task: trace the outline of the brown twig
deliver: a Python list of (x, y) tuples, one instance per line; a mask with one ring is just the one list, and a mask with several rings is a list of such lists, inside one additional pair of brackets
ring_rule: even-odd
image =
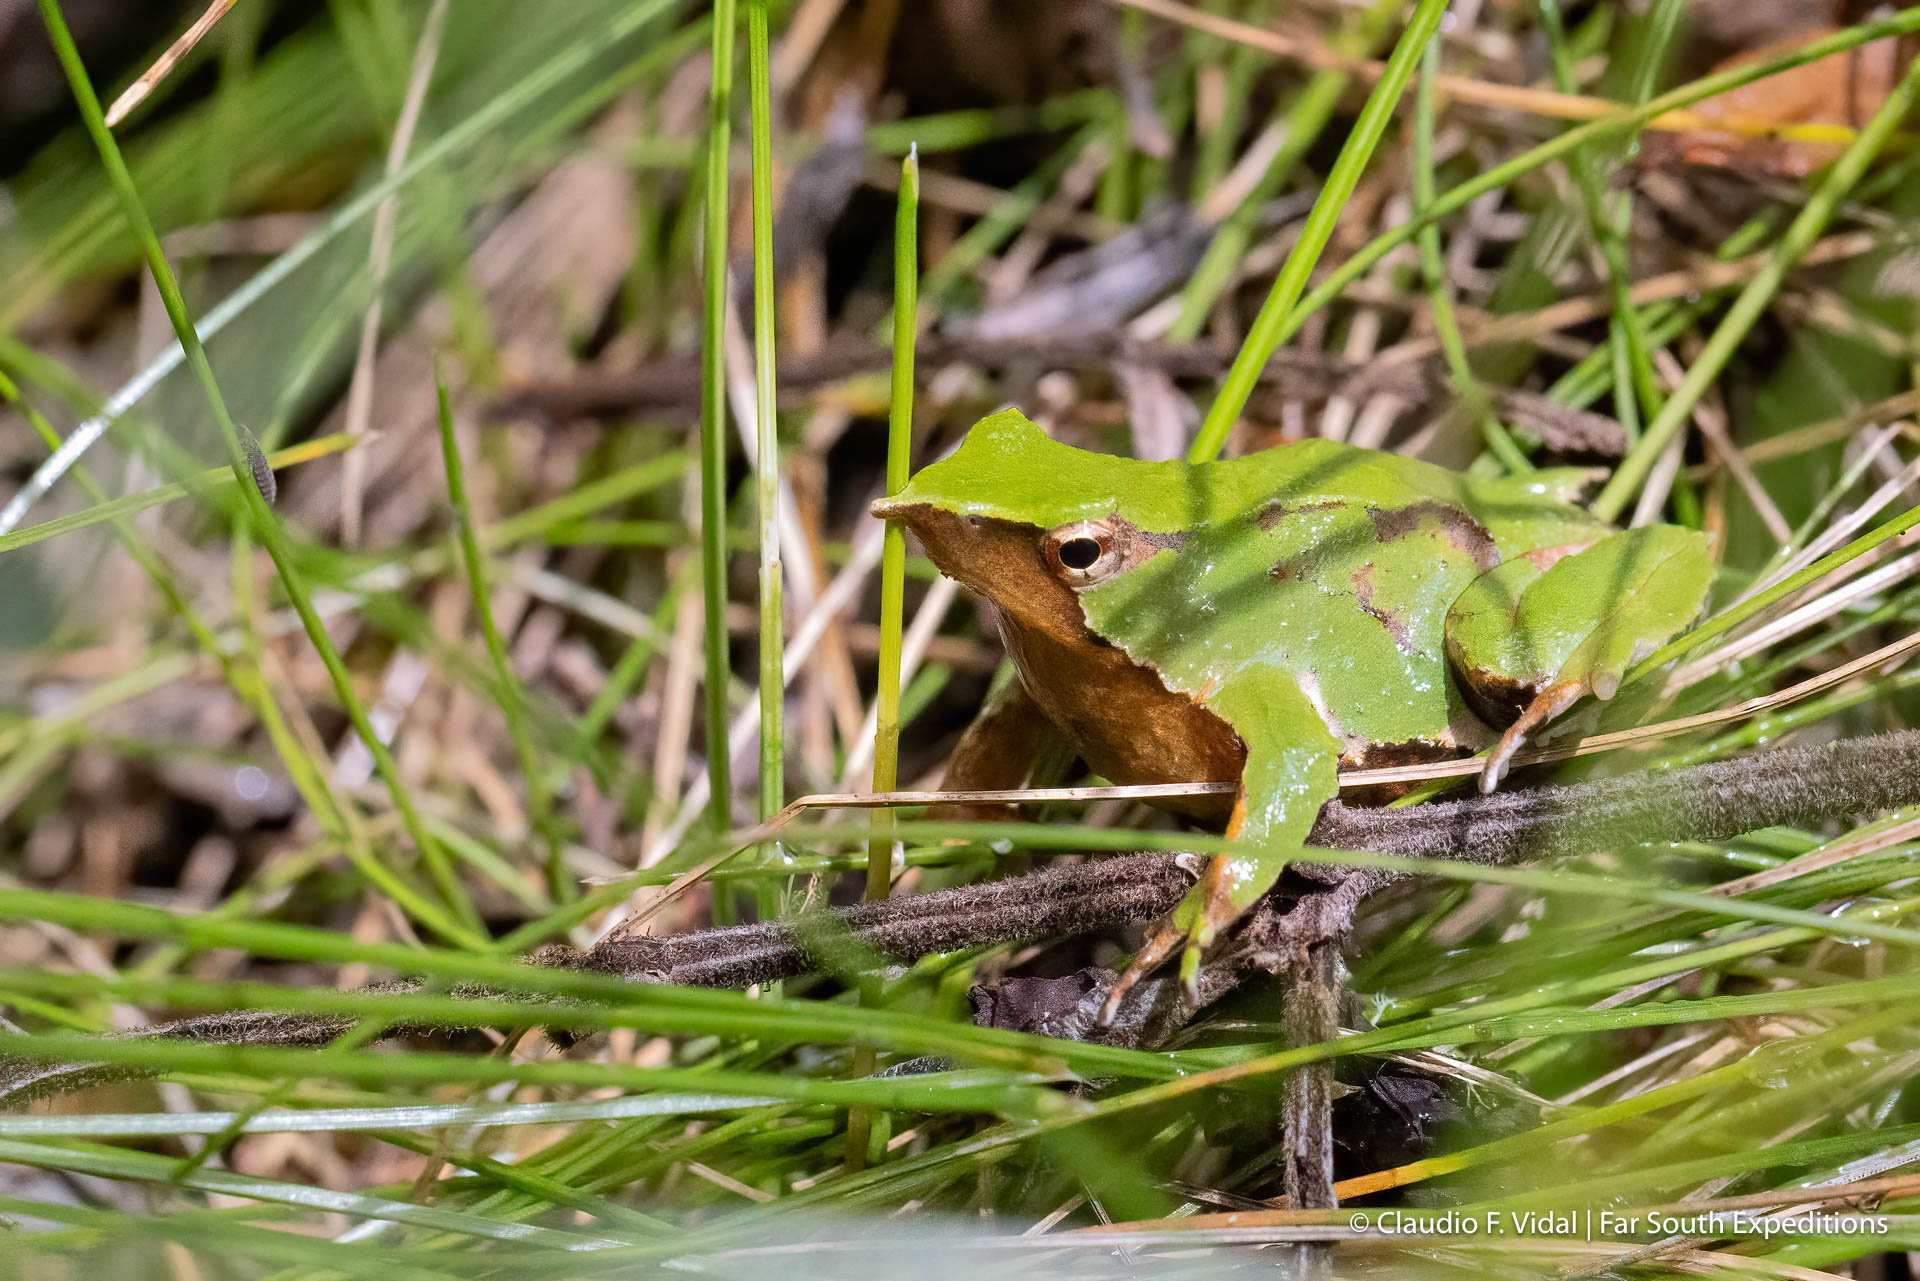
[[(1143, 12), (1317, 69), (1341, 71), (1366, 81), (1376, 80), (1385, 73), (1385, 63), (1342, 55), (1328, 47), (1219, 15), (1173, 0), (1107, 0), (1112, 4)], [(1602, 119), (1622, 112), (1622, 105), (1612, 100), (1444, 74), (1433, 78), (1437, 91), (1447, 99), (1489, 108), (1519, 111), (1554, 119), (1579, 120)], [(1693, 111), (1673, 110), (1647, 121), (1645, 129), (1663, 131), (1710, 129), (1741, 134), (1765, 131), (1826, 142), (1845, 142), (1857, 132), (1843, 125), (1811, 124), (1785, 127), (1706, 115)]]
[[(1015, 364), (1101, 372), (1120, 362), (1152, 366), (1175, 378), (1212, 379), (1224, 373), (1233, 353), (1207, 345), (1143, 341), (1113, 332), (1077, 336), (1004, 340), (958, 335), (923, 339), (916, 351), (916, 367), (930, 377), (944, 365), (962, 361), (992, 366)], [(529, 382), (509, 392), (493, 406), (498, 414), (537, 413), (559, 421), (680, 408), (690, 411), (698, 402), (701, 375), (697, 362), (672, 359), (647, 363), (625, 373), (600, 373), (547, 382)], [(1265, 381), (1283, 384), (1290, 396), (1318, 398), (1341, 395), (1362, 401), (1376, 395), (1393, 396), (1411, 412), (1448, 401), (1451, 395), (1447, 372), (1438, 361), (1407, 361), (1388, 366), (1357, 364), (1325, 352), (1287, 349), (1276, 353), (1261, 375)], [(1537, 435), (1549, 448), (1566, 453), (1617, 458), (1624, 450), (1624, 437), (1615, 419), (1559, 404), (1537, 393), (1508, 389), (1489, 389), (1497, 411), (1516, 428)], [(781, 359), (777, 379), (782, 395), (793, 401), (822, 387), (890, 366), (890, 349), (861, 341), (840, 341), (817, 353)]]
[[(1920, 801), (1920, 730), (1786, 749), (1698, 766), (1395, 809), (1327, 805), (1309, 839), (1315, 845), (1496, 866), (1663, 839), (1721, 840), (1771, 825), (1805, 826)], [(895, 964), (959, 948), (1115, 929), (1157, 917), (1174, 907), (1192, 881), (1177, 855), (1138, 853), (1054, 867), (1017, 878), (834, 909), (789, 922), (767, 922), (666, 937), (614, 934), (587, 953), (556, 944), (532, 955), (534, 963), (583, 969), (636, 981), (737, 988), (819, 970), (849, 972), (870, 964), (875, 953)], [(1285, 971), (1297, 956), (1343, 939), (1360, 900), (1401, 873), (1302, 864), (1217, 958), (1203, 996), (1211, 1000), (1251, 970)], [(238, 1010), (196, 1017), (145, 1029), (139, 1036), (254, 1045), (309, 1046), (327, 1043), (357, 1019)], [(19, 1101), (140, 1074), (142, 1069), (119, 1065), (56, 1063), (0, 1058), (0, 1102)], [(1147, 1042), (1197, 1010), (1164, 991), (1121, 1020), (1116, 1035)], [(369, 996), (418, 990), (418, 984), (405, 981), (368, 986)]]
[[(1323, 1059), (1294, 1068), (1287, 1076), (1282, 1099), (1286, 1149), (1283, 1165), (1283, 1187), (1290, 1207), (1305, 1209), (1328, 1209), (1336, 1207), (1331, 1116), (1334, 1083), (1332, 1065)], [(1337, 942), (1328, 940), (1300, 948), (1293, 959), (1282, 1014), (1288, 1046), (1303, 1047), (1332, 1040), (1339, 1033), (1339, 955)]]

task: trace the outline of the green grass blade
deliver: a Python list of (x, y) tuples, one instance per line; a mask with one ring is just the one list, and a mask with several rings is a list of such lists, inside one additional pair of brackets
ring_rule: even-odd
[(760, 760), (759, 815), (765, 821), (785, 805), (783, 710), (783, 660), (782, 575), (779, 527), (780, 462), (775, 385), (775, 290), (772, 237), (773, 215), (768, 0), (748, 0), (747, 19), (751, 112), (751, 161), (753, 258), (753, 328), (757, 441), (756, 485), (759, 537), (759, 676)]
[[(185, 484), (172, 483), (138, 493), (100, 501), (80, 511), (0, 535), (0, 554), (103, 523), (115, 521), (190, 495)], [(354, 448), (361, 441), (342, 433), (304, 442), (266, 454), (266, 464), (276, 471)], [(230, 468), (210, 468), (200, 476), (197, 483), (211, 488), (234, 484), (235, 478)]]
[(443, 849), (426, 828), (395, 763), (354, 690), (351, 677), (311, 601), (295, 563), (290, 542), (254, 481), (239, 431), (228, 410), (173, 273), (117, 145), (105, 125), (98, 102), (56, 0), (38, 0), (42, 16), (85, 123), (142, 250), (172, 326), (218, 424), (235, 479), (255, 531), (274, 562), (289, 597), (327, 671), (337, 695), (374, 760), (376, 768), (447, 905), (464, 924), (453, 940), (468, 946), (488, 946), (472, 904), (461, 889)]
[[(917, 323), (919, 166), (916, 149), (910, 151), (902, 166), (895, 227), (894, 264), (893, 344), (885, 492), (895, 494), (907, 484), (911, 467), (915, 345)], [(872, 791), (893, 791), (898, 779), (902, 635), (904, 619), (905, 537), (902, 527), (891, 523), (884, 530), (881, 567), (880, 640), (877, 671)], [(889, 896), (895, 844), (891, 838), (892, 814), (883, 810), (884, 820), (875, 824), (877, 837), (867, 845), (865, 897), (872, 901)], [(857, 1171), (884, 1152), (884, 1144), (874, 1145), (874, 1118), (863, 1109), (849, 1115), (845, 1158), (849, 1171)], [(854, 1074), (862, 1077), (873, 1071), (877, 1060), (871, 1047), (862, 1045), (856, 1053)], [(873, 1004), (877, 995), (871, 983), (862, 985), (862, 1004)]]
[(714, 0), (704, 207), (701, 427), (701, 556), (705, 628), (703, 689), (710, 814), (713, 831), (724, 831), (731, 823), (732, 774), (727, 746), (729, 726), (728, 691), (731, 673), (725, 615), (727, 599), (727, 398), (724, 359), (726, 327), (730, 144), (736, 0)]
[(1746, 286), (1700, 352), (1677, 387), (1592, 504), (1594, 515), (1613, 521), (1632, 499), (1664, 448), (1681, 427), (1770, 304), (1791, 269), (1825, 229), (1837, 209), (1911, 109), (1920, 86), (1920, 60), (1915, 60), (1826, 176), (1775, 247), (1765, 267)]
[(1294, 247), (1280, 271), (1196, 437), (1188, 458), (1199, 463), (1217, 457), (1268, 361), (1288, 335), (1288, 321), (1404, 91), (1447, 6), (1446, 0), (1421, 0), (1329, 174)]
[[(1486, 444), (1510, 473), (1533, 471), (1532, 464), (1489, 408), (1487, 395), (1469, 361), (1457, 319), (1442, 252), (1438, 224), (1428, 224), (1419, 235), (1419, 251), (1428, 288), (1433, 322), (1463, 410), (1479, 421)], [(1435, 81), (1440, 73), (1440, 43), (1429, 39), (1422, 57), (1422, 70), (1417, 88), (1413, 159), (1413, 185), (1416, 211), (1432, 205), (1435, 193), (1433, 149), (1436, 109)]]
[[(893, 356), (890, 393), (886, 488), (890, 496), (906, 486), (911, 469), (918, 264), (917, 210), (919, 194), (919, 167), (916, 152), (904, 160), (896, 216), (894, 251), (895, 274)], [(900, 723), (900, 675), (906, 554), (904, 529), (890, 522), (884, 533), (881, 568), (880, 640), (875, 708), (875, 740), (872, 787), (876, 792), (893, 790), (897, 784)], [(866, 895), (869, 899), (885, 898), (890, 888), (891, 839), (869, 844)]]
[(455, 433), (452, 411), (446, 384), (436, 364), (435, 375), (436, 405), (449, 498), (455, 513), (458, 542), (475, 611), (499, 694), (500, 706), (520, 764), (527, 791), (530, 827), (546, 841), (548, 852), (546, 869), (549, 891), (559, 902), (572, 898), (576, 888), (564, 864), (560, 840), (554, 825), (551, 795), (527, 725), (526, 692), (512, 668), (493, 611), (487, 568), (465, 483), (465, 473)]

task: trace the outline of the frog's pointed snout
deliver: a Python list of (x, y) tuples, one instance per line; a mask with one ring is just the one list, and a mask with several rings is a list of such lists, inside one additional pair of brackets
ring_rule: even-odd
[(869, 508), (870, 514), (878, 519), (899, 524), (919, 534), (924, 534), (930, 523), (937, 519), (937, 510), (910, 486), (891, 495), (873, 500)]

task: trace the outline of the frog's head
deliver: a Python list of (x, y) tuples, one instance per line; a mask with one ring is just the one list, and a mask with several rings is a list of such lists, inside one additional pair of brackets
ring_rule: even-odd
[(1080, 450), (1054, 441), (1017, 410), (1007, 410), (979, 421), (952, 455), (921, 470), (901, 492), (872, 504), (873, 515), (911, 528), (941, 571), (987, 599), (1014, 622), (1045, 630), (1060, 639), (1084, 634), (1086, 624), (1076, 596), (1185, 538), (1192, 496), (1185, 464), (1140, 461)]

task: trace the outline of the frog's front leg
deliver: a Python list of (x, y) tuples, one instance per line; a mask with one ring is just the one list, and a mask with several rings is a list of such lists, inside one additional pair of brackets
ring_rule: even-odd
[[(994, 691), (965, 731), (950, 754), (941, 784), (941, 791), (1012, 790), (1028, 785), (1034, 776), (1070, 762), (1072, 753), (1064, 734), (1044, 715), (1017, 673)], [(948, 802), (929, 807), (927, 818), (944, 822), (1013, 822), (1025, 816), (1017, 807), (992, 803)]]
[(1227, 688), (1201, 701), (1230, 725), (1246, 744), (1247, 757), (1226, 835), (1248, 846), (1247, 851), (1213, 856), (1201, 878), (1178, 907), (1153, 933), (1109, 994), (1101, 1021), (1110, 1022), (1130, 988), (1184, 945), (1180, 975), (1191, 991), (1195, 986), (1202, 952), (1268, 891), (1303, 844), (1325, 802), (1338, 795), (1337, 769), (1341, 746), (1293, 675), (1273, 666), (1235, 672)]
[(1543, 549), (1510, 559), (1473, 582), (1451, 608), (1445, 626), (1448, 660), (1478, 709), (1496, 723), (1510, 722), (1483, 769), (1480, 790), (1490, 793), (1506, 774), (1513, 757), (1535, 729), (1562, 713), (1588, 692), (1603, 700), (1613, 697), (1628, 669), (1691, 622), (1705, 598), (1713, 570), (1706, 535), (1674, 526), (1650, 526), (1609, 534), (1585, 546)]

